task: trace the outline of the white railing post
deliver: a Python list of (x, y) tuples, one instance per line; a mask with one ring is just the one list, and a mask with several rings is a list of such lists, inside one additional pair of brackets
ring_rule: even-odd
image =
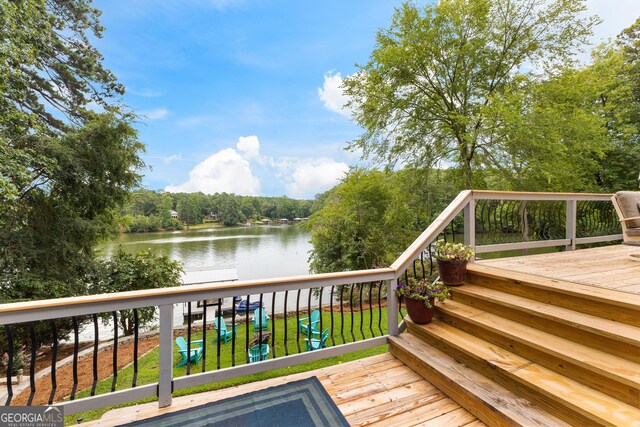
[(566, 239), (570, 239), (570, 244), (566, 245), (566, 250), (570, 250), (572, 251), (576, 249), (576, 234), (577, 212), (577, 204), (576, 199), (567, 200), (566, 215)]
[(464, 208), (464, 244), (470, 246), (475, 250), (476, 243), (475, 239), (476, 235), (475, 207), (475, 200), (472, 196)]
[(398, 301), (397, 297), (395, 293), (396, 285), (396, 279), (386, 280), (387, 290), (387, 299), (388, 333), (391, 336), (395, 336), (399, 335), (398, 318)]
[(160, 350), (158, 396), (159, 408), (170, 406), (172, 402), (173, 363), (173, 304), (168, 304), (159, 306), (159, 326)]

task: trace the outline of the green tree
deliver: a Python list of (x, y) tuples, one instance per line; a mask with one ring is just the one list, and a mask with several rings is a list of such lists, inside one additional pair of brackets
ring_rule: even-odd
[(240, 208), (238, 199), (236, 196), (225, 193), (220, 195), (219, 201), (218, 220), (222, 222), (223, 224), (228, 226), (237, 224), (246, 220), (246, 218)]
[(364, 269), (391, 262), (419, 233), (414, 230), (415, 219), (407, 207), (406, 193), (397, 191), (397, 182), (392, 173), (375, 171), (354, 170), (330, 192), (322, 208), (310, 216), (309, 220), (303, 226), (312, 232), (311, 242), (313, 246), (310, 258), (311, 269), (317, 273)]
[(406, 2), (394, 14), (390, 28), (378, 31), (376, 45), (367, 64), (345, 82), (345, 91), (350, 97), (355, 119), (366, 132), (349, 146), (353, 149), (362, 149), (364, 155), (392, 163), (400, 161), (410, 165), (425, 167), (442, 160), (453, 162), (461, 171), (463, 184), (469, 189), (473, 184), (473, 170), (479, 168), (485, 158), (495, 156), (499, 146), (499, 135), (487, 119), (492, 110), (496, 97), (510, 87), (519, 75), (534, 73), (526, 69), (543, 69), (549, 73), (570, 63), (575, 47), (583, 42), (597, 19), (580, 17), (586, 6), (579, 0), (443, 0), (423, 7)]
[[(144, 165), (139, 156), (143, 147), (131, 125), (132, 117), (122, 113), (112, 99), (123, 92), (123, 88), (102, 64), (102, 56), (90, 43), (90, 38), (101, 37), (102, 29), (98, 20), (100, 12), (91, 6), (88, 0), (27, 0), (0, 2), (0, 140), (0, 299), (5, 300), (28, 300), (82, 295), (87, 292), (87, 280), (95, 265), (94, 249), (97, 242), (115, 228), (114, 212), (126, 199), (130, 190), (139, 184), (138, 170)], [(59, 326), (62, 337), (69, 329), (69, 322), (61, 321)], [(36, 337), (42, 343), (49, 339), (46, 329)], [(89, 108), (90, 103), (100, 106), (104, 112), (99, 114)]]
[[(132, 291), (177, 286), (181, 285), (181, 278), (182, 268), (177, 261), (172, 261), (167, 255), (156, 255), (148, 251), (141, 251), (131, 255), (119, 248), (110, 260), (103, 262), (95, 276), (92, 293), (106, 293)], [(135, 315), (133, 310), (120, 310), (118, 320), (119, 327), (123, 330), (124, 336), (133, 334), (135, 326)], [(148, 326), (155, 318), (156, 307), (138, 309), (138, 319), (140, 327)], [(110, 314), (102, 318), (105, 323), (109, 322), (112, 318)]]
[(196, 198), (191, 194), (184, 194), (180, 196), (180, 200), (177, 205), (177, 210), (180, 220), (187, 224), (187, 226), (201, 223), (202, 221), (201, 211), (198, 205)]
[(638, 176), (640, 172), (640, 17), (635, 23), (621, 33), (614, 43), (603, 46), (595, 52), (593, 64), (589, 68), (589, 72), (603, 80), (602, 90), (598, 93), (605, 111), (606, 127), (612, 147), (603, 162), (598, 178), (604, 191), (628, 190), (638, 187)]
[(511, 190), (538, 191), (593, 191), (597, 189), (598, 183), (596, 178), (602, 162), (611, 146), (606, 130), (603, 106), (599, 98), (604, 81), (587, 69), (580, 70), (569, 68), (544, 80), (531, 79), (527, 76), (519, 76), (510, 87), (495, 97), (491, 111), (487, 113), (486, 123), (494, 129), (495, 138), (494, 153), (481, 155), (493, 187)]

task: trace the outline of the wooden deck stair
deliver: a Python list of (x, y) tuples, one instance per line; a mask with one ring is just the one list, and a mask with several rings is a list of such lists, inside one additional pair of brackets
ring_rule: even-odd
[(390, 339), (392, 353), (488, 425), (513, 425), (640, 426), (640, 296), (476, 265), (471, 265), (467, 283), (453, 290), (453, 299), (438, 306), (435, 320), (427, 325), (417, 325), (405, 318), (410, 332)]

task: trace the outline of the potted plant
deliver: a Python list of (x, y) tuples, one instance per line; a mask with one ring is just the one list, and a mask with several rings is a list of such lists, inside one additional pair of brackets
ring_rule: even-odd
[(396, 295), (403, 300), (409, 316), (414, 323), (420, 324), (424, 324), (428, 323), (432, 320), (434, 311), (434, 304), (436, 299), (442, 302), (449, 296), (449, 289), (442, 282), (438, 281), (433, 282), (428, 279), (418, 280), (410, 277), (407, 283), (399, 283), (395, 291)]
[(436, 253), (435, 257), (437, 262), (440, 280), (449, 286), (454, 286), (461, 285), (465, 280), (466, 276), (467, 264), (474, 256), (474, 249), (470, 246), (466, 246), (461, 243), (446, 242), (440, 239), (436, 244)]

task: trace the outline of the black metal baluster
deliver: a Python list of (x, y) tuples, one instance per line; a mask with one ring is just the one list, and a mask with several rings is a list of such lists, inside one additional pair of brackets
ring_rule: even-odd
[(73, 365), (73, 384), (72, 389), (70, 395), (70, 400), (74, 400), (78, 384), (78, 363), (79, 335), (77, 317), (73, 316), (72, 319), (72, 323), (74, 334), (74, 342)]
[(500, 223), (501, 219), (500, 217), (501, 213), (501, 208), (504, 201), (496, 200), (494, 206), (494, 239), (495, 243), (501, 243), (502, 234), (500, 233), (501, 227)]
[(190, 301), (188, 302), (187, 323), (187, 351), (186, 355), (187, 359), (186, 370), (186, 375), (190, 375), (191, 355), (191, 335), (192, 313), (192, 302)]
[(250, 359), (249, 355), (250, 351), (249, 346), (249, 326), (250, 320), (249, 316), (250, 299), (250, 295), (247, 295), (247, 300), (245, 315), (246, 337), (245, 342), (246, 364), (250, 363)]
[(312, 293), (313, 289), (309, 287), (308, 292), (308, 299), (307, 316), (309, 321), (308, 328), (308, 336), (309, 342), (308, 340), (309, 349), (313, 351), (312, 343), (311, 339), (313, 339), (312, 327), (311, 322), (311, 309)]
[(478, 200), (477, 203), (476, 208), (476, 212), (479, 212), (480, 217), (481, 221), (479, 241), (478, 243), (483, 244), (485, 243), (484, 237), (486, 228), (485, 225), (485, 218), (484, 213), (485, 207), (486, 205), (485, 200)]
[(7, 337), (8, 351), (7, 379), (7, 398), (5, 406), (9, 406), (13, 396), (12, 378), (13, 374), (14, 350), (14, 343), (12, 329), (10, 325), (5, 325), (5, 329)]
[(363, 329), (364, 329), (364, 317), (363, 302), (362, 304), (363, 298), (363, 290), (364, 286), (361, 282), (359, 285), (360, 290), (359, 295), (359, 300), (360, 320), (360, 329), (361, 335), (363, 340), (366, 339), (364, 333)]
[(500, 225), (499, 232), (500, 230), (500, 235), (503, 235), (505, 227), (504, 229), (504, 225), (503, 221), (504, 213), (504, 207), (505, 203), (503, 202), (502, 201), (499, 205), (500, 210), (499, 215), (499, 221)]
[(296, 341), (298, 352), (299, 353), (301, 352), (300, 339), (300, 316), (299, 312), (300, 298), (301, 291), (299, 288), (297, 292), (296, 305)]
[[(202, 362), (201, 368), (201, 372), (206, 372), (206, 364), (207, 342), (206, 336), (207, 334), (207, 301), (206, 299), (202, 301), (203, 310), (202, 325), (202, 349), (201, 364)], [(217, 314), (221, 317), (221, 312)]]
[(340, 288), (340, 307), (341, 327), (340, 332), (342, 339), (344, 345), (346, 341), (344, 334), (344, 322), (343, 303), (344, 305), (343, 297), (344, 289), (345, 285), (341, 285)]
[(334, 316), (333, 309), (334, 291), (335, 287), (336, 286), (332, 285), (330, 293), (330, 302), (331, 324), (330, 331), (331, 329), (331, 334), (332, 346), (335, 346), (334, 331)]
[(236, 309), (235, 300), (232, 300), (232, 350), (231, 355), (232, 363), (232, 367), (235, 366), (235, 358), (236, 336)]
[[(220, 327), (222, 323), (221, 318), (222, 320), (222, 299), (218, 297), (217, 305), (218, 325), (217, 329), (217, 333), (216, 358), (217, 356), (216, 364), (216, 368), (219, 370), (221, 367), (221, 329)], [(206, 344), (203, 340), (203, 346), (206, 346)], [(203, 361), (203, 373), (205, 367)], [(206, 305), (205, 308), (206, 311)]]
[(94, 397), (98, 381), (98, 355), (99, 337), (98, 322), (97, 313), (92, 315), (94, 327), (94, 335), (93, 358), (93, 381), (90, 395)]
[[(404, 315), (402, 311), (402, 298), (398, 298), (397, 300), (398, 304), (398, 309), (400, 317), (400, 319), (404, 319), (405, 316)], [(396, 279), (396, 288), (398, 287), (400, 283), (400, 278)], [(405, 272), (405, 281), (406, 279), (406, 270)]]
[(284, 302), (284, 342), (285, 356), (289, 356), (288, 345), (288, 341), (287, 332), (288, 328), (287, 321), (287, 315), (288, 307), (287, 303), (288, 297), (288, 291), (285, 291)]
[(30, 393), (28, 401), (26, 406), (31, 406), (36, 392), (35, 375), (35, 367), (37, 346), (36, 339), (35, 327), (33, 322), (30, 322), (31, 346), (30, 374)]
[(372, 307), (373, 287), (374, 286), (373, 282), (369, 282), (369, 316), (370, 314), (369, 328), (373, 338), (374, 336), (375, 338), (375, 333), (373, 329), (373, 311)]
[(259, 357), (259, 361), (263, 360), (262, 350), (263, 346), (262, 340), (263, 334), (262, 335), (263, 324), (262, 320), (263, 318), (263, 314), (266, 315), (266, 312), (263, 307), (263, 293), (260, 293), (259, 305), (258, 312), (259, 313), (258, 320), (258, 329), (259, 327), (258, 335), (259, 343), (258, 341)]
[(430, 243), (428, 247), (429, 255), (430, 275), (431, 276), (433, 276), (434, 272), (434, 268), (433, 245)]
[(322, 301), (323, 291), (324, 287), (322, 285), (319, 289), (319, 296), (318, 309), (320, 314), (319, 321), (319, 326), (320, 326), (319, 330), (320, 334), (319, 338), (320, 342), (320, 349), (324, 348), (324, 344), (322, 336), (324, 330), (323, 327), (323, 318)]
[(382, 316), (381, 301), (381, 297), (383, 290), (383, 281), (380, 281), (379, 285), (378, 298), (378, 318), (379, 316), (378, 323), (378, 327), (382, 336), (384, 333), (382, 327)]
[(114, 392), (116, 388), (118, 371), (117, 362), (118, 340), (118, 333), (117, 312), (113, 310), (112, 314), (113, 318), (114, 332), (113, 357), (113, 377), (111, 391)]
[[(271, 320), (272, 324), (271, 331), (271, 348), (272, 356), (275, 360), (276, 357), (275, 344), (275, 334), (276, 330), (275, 323), (276, 318), (275, 317), (276, 293), (276, 292), (272, 292), (272, 305)], [(286, 311), (286, 305), (285, 307), (285, 313)]]
[(420, 261), (422, 272), (422, 280), (424, 280), (427, 278), (425, 269), (424, 258), (424, 251), (422, 251), (420, 255)]
[(56, 370), (56, 365), (58, 346), (58, 335), (57, 326), (55, 320), (51, 320), (51, 324), (53, 341), (52, 359), (51, 366), (51, 383), (52, 385), (48, 403), (50, 406), (53, 402), (54, 398), (57, 387)]
[(354, 318), (353, 303), (354, 283), (348, 286), (350, 286), (350, 331), (353, 342), (357, 341), (356, 340), (354, 332)]
[(139, 347), (138, 349), (139, 341), (139, 316), (138, 309), (134, 307), (133, 311), (134, 317), (134, 341), (133, 362), (134, 372), (132, 382), (132, 388), (135, 388), (137, 384), (138, 370), (138, 355)]
[(308, 300), (307, 315), (309, 318), (310, 320), (311, 316), (311, 309), (312, 297), (312, 293), (313, 289), (309, 288), (308, 293)]

